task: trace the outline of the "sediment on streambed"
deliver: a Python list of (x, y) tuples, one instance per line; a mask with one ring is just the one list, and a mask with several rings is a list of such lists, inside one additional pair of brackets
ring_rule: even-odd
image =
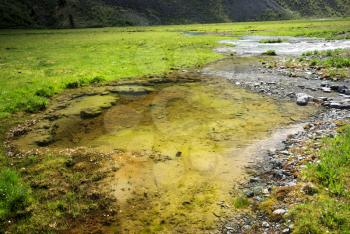
[[(211, 231), (216, 230), (219, 218), (228, 217), (236, 210), (228, 208), (233, 206), (233, 184), (245, 177), (245, 166), (256, 159), (244, 149), (268, 137), (275, 129), (309, 117), (317, 109), (313, 106), (300, 107), (293, 103), (280, 101), (253, 93), (232, 85), (229, 81), (215, 77), (204, 77), (199, 73), (194, 72), (174, 75), (169, 78), (118, 82), (92, 87), (85, 87), (68, 91), (53, 99), (48, 109), (43, 113), (38, 114), (34, 119), (10, 132), (9, 144), (10, 154), (69, 154), (78, 150), (86, 150), (97, 156), (106, 155), (98, 160), (99, 170), (103, 172), (103, 176), (96, 180), (96, 189), (116, 199), (118, 205), (116, 222), (106, 229), (110, 231), (116, 228), (125, 232), (154, 231)], [(72, 162), (73, 168), (86, 168), (83, 163), (74, 163), (74, 156)]]

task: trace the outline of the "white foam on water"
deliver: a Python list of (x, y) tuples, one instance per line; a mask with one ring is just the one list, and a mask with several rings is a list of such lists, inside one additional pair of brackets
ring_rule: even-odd
[[(239, 40), (223, 40), (219, 42), (225, 45), (225, 47), (220, 47), (216, 49), (217, 52), (222, 53), (236, 53), (240, 55), (255, 55), (263, 53), (269, 50), (274, 50), (279, 55), (300, 55), (305, 52), (313, 51), (318, 50), (318, 51), (327, 50), (342, 49), (346, 49), (350, 48), (350, 40), (333, 40), (331, 41), (323, 39), (316, 38), (312, 38), (277, 36), (247, 36), (242, 38)], [(284, 41), (281, 43), (260, 43), (261, 40), (270, 40), (273, 39), (281, 39)]]

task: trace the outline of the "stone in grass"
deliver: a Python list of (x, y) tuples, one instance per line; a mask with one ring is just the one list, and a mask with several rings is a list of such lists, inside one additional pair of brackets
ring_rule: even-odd
[(273, 211), (273, 214), (277, 216), (282, 216), (287, 213), (287, 210), (283, 209), (277, 209)]
[(98, 116), (102, 113), (102, 109), (100, 108), (95, 108), (91, 107), (93, 108), (88, 108), (81, 111), (80, 113), (80, 117), (83, 119), (85, 119), (94, 118)]

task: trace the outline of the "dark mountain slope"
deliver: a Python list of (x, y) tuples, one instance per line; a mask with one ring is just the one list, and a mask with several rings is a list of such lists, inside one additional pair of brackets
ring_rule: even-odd
[(173, 24), (217, 22), (280, 19), (302, 17), (318, 17), (341, 16), (349, 15), (350, 11), (350, 0), (0, 0), (0, 28), (25, 27), (47, 27), (56, 28), (79, 27), (110, 26), (138, 25), (159, 24)]

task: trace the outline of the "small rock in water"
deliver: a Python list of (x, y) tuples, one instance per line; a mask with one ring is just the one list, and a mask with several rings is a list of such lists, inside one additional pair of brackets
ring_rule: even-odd
[(312, 98), (307, 94), (303, 93), (299, 93), (296, 95), (297, 99), (297, 104), (301, 106), (306, 106), (310, 100)]
[(331, 88), (327, 87), (322, 87), (322, 91), (326, 93), (331, 93)]
[(81, 111), (80, 113), (80, 117), (83, 119), (95, 118), (95, 117), (99, 116), (102, 112), (103, 111), (99, 108), (88, 108), (86, 109)]
[(329, 87), (329, 82), (325, 81), (321, 82), (321, 87)]

